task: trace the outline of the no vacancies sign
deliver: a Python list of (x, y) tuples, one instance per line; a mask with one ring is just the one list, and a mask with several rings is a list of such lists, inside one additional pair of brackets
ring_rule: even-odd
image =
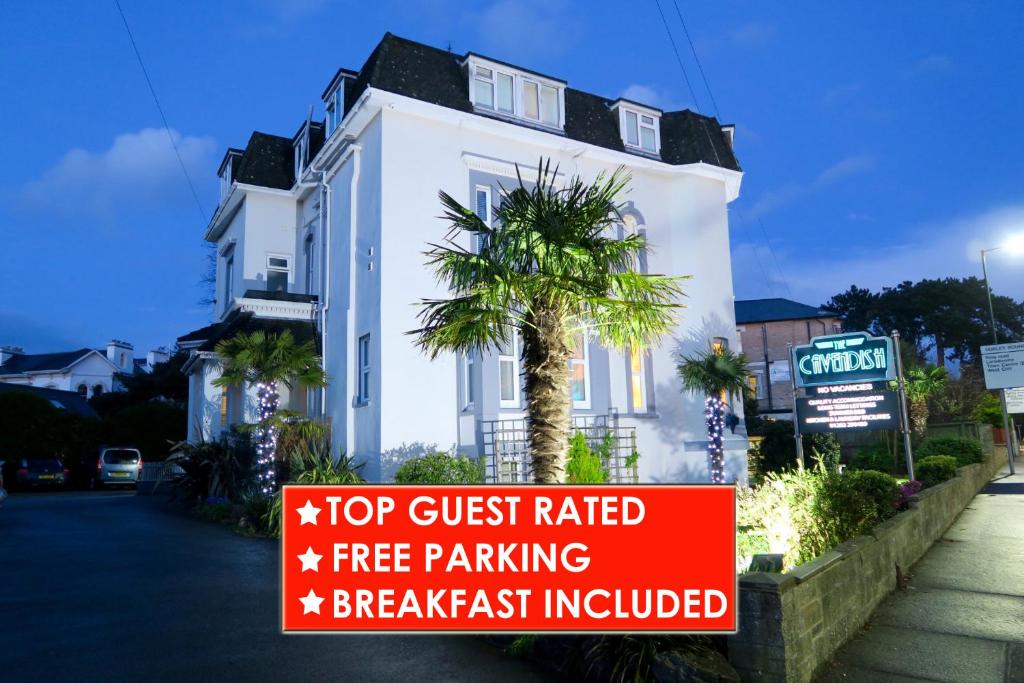
[(899, 427), (899, 410), (897, 393), (889, 390), (873, 390), (872, 384), (866, 384), (825, 386), (816, 388), (813, 396), (796, 398), (797, 416), (800, 432), (805, 434), (812, 433), (886, 429)]
[(796, 384), (800, 387), (810, 387), (826, 385), (894, 380), (896, 375), (893, 360), (892, 340), (887, 337), (872, 337), (862, 332), (844, 334), (816, 337), (807, 345), (797, 346), (792, 349), (793, 365), (796, 371)]
[(282, 627), (285, 632), (348, 631), (467, 631), (734, 632), (736, 628), (735, 487), (718, 485), (573, 486), (362, 486), (286, 486), (282, 502)]

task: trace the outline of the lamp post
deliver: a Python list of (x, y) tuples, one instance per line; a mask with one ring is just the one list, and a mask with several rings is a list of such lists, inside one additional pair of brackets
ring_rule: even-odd
[[(981, 260), (992, 329), (993, 343), (999, 344), (998, 331), (995, 316), (991, 288), (987, 268), (987, 254), (1002, 249), (1014, 251), (1024, 251), (1024, 235), (1019, 235), (1010, 240), (1004, 245), (981, 250)], [(1005, 389), (1000, 389), (1001, 412), (1006, 433), (1009, 469), (1010, 474), (1015, 474), (1014, 460), (1016, 456), (1015, 445), (1016, 436), (1011, 424), (1006, 405)]]

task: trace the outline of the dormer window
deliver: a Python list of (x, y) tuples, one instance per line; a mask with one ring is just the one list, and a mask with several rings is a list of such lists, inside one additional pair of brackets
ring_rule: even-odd
[(304, 169), (306, 161), (306, 153), (308, 137), (304, 129), (294, 145), (294, 170), (296, 181), (300, 178)]
[(660, 112), (656, 110), (642, 107), (623, 101), (619, 101), (613, 107), (618, 111), (622, 140), (626, 148), (655, 155), (660, 154)]
[(330, 96), (326, 106), (326, 134), (328, 138), (340, 125), (343, 118), (344, 104), (343, 96), (344, 92), (344, 86), (340, 84)]
[(536, 123), (548, 127), (561, 129), (564, 124), (564, 83), (526, 72), (520, 72), (503, 65), (473, 57), (468, 64), (471, 97), (475, 109), (487, 111)]
[(230, 156), (223, 168), (220, 177), (220, 195), (222, 200), (230, 192), (232, 181), (232, 161)]

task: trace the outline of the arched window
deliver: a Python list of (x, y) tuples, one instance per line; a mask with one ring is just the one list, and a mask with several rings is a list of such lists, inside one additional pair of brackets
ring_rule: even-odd
[(87, 385), (83, 383), (83, 384), (78, 385), (77, 390), (78, 394), (83, 397), (87, 397), (88, 393), (88, 389)]
[(102, 385), (98, 384), (93, 387), (93, 396), (98, 396), (104, 393), (104, 388)]

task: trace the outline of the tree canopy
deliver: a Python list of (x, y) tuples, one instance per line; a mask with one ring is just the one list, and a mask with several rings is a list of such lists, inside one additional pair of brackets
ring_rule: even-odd
[[(985, 283), (977, 277), (962, 278), (926, 279), (916, 283), (905, 281), (877, 292), (855, 286), (833, 297), (823, 306), (840, 314), (848, 330), (863, 330), (879, 336), (898, 330), (903, 338), (916, 349), (920, 357), (934, 352), (939, 366), (951, 359), (961, 362), (970, 362), (978, 356), (980, 345), (993, 343)], [(1024, 339), (1024, 303), (1007, 296), (993, 294), (993, 306), (1000, 342)]]

